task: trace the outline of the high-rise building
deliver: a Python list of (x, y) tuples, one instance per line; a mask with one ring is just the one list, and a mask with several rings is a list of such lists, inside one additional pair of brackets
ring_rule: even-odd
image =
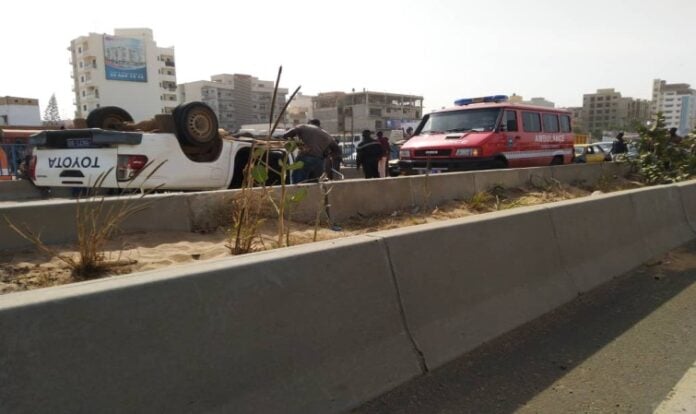
[[(211, 81), (198, 81), (180, 84), (178, 86), (179, 99), (183, 102), (194, 101), (201, 101), (209, 105), (214, 111), (218, 118), (219, 126), (229, 131), (237, 131), (242, 125), (251, 124), (268, 123), (271, 110), (271, 106), (274, 89), (274, 81), (264, 81), (250, 75), (240, 74), (219, 74), (211, 77)], [(278, 88), (274, 112), (273, 122), (285, 104), (288, 91), (286, 88)], [(280, 126), (284, 125), (286, 121), (282, 120)]]
[(374, 131), (382, 130), (401, 129), (403, 124), (420, 120), (422, 116), (422, 96), (409, 95), (368, 91), (350, 93), (336, 92), (319, 93), (313, 100), (314, 117), (320, 120), (323, 128), (332, 133), (356, 132), (366, 129)]
[(0, 97), (0, 125), (27, 126), (38, 126), (42, 125), (38, 100), (37, 99), (17, 97), (8, 96)]
[(660, 79), (654, 79), (653, 84), (652, 106), (651, 110), (652, 114), (662, 113), (665, 119), (666, 127), (670, 128), (674, 127), (678, 129), (678, 134), (683, 135), (688, 133), (696, 127), (696, 90), (692, 89), (689, 84), (669, 84), (665, 81)]
[(71, 53), (72, 75), (74, 82), (73, 90), (75, 93), (76, 117), (86, 118), (91, 111), (97, 108), (107, 106), (118, 106), (129, 112), (135, 121), (152, 118), (155, 114), (170, 113), (177, 105), (175, 56), (173, 47), (161, 48), (154, 42), (152, 30), (144, 28), (136, 29), (115, 29), (113, 35), (92, 33), (73, 39), (68, 49)]

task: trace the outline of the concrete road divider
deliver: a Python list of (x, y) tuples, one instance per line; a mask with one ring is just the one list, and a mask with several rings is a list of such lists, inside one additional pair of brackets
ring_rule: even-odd
[(695, 235), (688, 222), (678, 187), (674, 185), (660, 186), (626, 192), (632, 201), (635, 212), (636, 222), (640, 228), (645, 242), (652, 256), (658, 256), (692, 239)]
[(576, 293), (574, 285), (562, 267), (549, 212), (542, 206), (501, 212), (483, 216), (449, 221), (445, 223), (378, 233), (388, 247), (404, 306), (407, 324), (429, 368), (438, 367), (489, 340), (543, 314), (572, 299)]
[(693, 231), (696, 232), (696, 180), (692, 181), (676, 184), (679, 189), (683, 207), (687, 219), (690, 224)]
[(243, 413), (323, 413), (344, 411), (422, 373), (416, 354), (405, 332), (388, 260), (378, 241), (365, 236), (297, 247), (200, 264), (0, 297), (0, 413), (92, 413), (99, 412), (196, 413), (200, 412)]
[(551, 173), (552, 177), (562, 183), (591, 185), (597, 182), (604, 174), (602, 167), (602, 164), (577, 164), (565, 165), (551, 167)]
[[(90, 202), (69, 200), (49, 200), (47, 201), (34, 201), (18, 204), (0, 206), (0, 249), (14, 249), (32, 247), (32, 243), (21, 237), (8, 226), (4, 217), (14, 224), (23, 227), (27, 227), (32, 231), (41, 235), (41, 240), (48, 244), (74, 242), (77, 238), (75, 222), (78, 207), (85, 209)], [(146, 204), (151, 206), (125, 219), (120, 227), (124, 232), (158, 230), (181, 231), (189, 231), (191, 227), (189, 220), (189, 211), (186, 199), (183, 195), (169, 195), (164, 194), (150, 196), (145, 199), (129, 198), (105, 198), (102, 211), (107, 212), (112, 208), (117, 209), (123, 203), (131, 203), (132, 206)], [(93, 201), (91, 205), (96, 205), (100, 201)]]
[(635, 209), (630, 197), (624, 193), (620, 193), (566, 201), (554, 204), (549, 209), (555, 230), (564, 266), (579, 292), (586, 292), (612, 278), (632, 269), (650, 258), (651, 254), (644, 240), (641, 228), (638, 222)]

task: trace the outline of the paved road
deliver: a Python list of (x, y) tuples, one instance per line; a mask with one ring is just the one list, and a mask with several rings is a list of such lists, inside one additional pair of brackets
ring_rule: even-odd
[(667, 254), (661, 261), (644, 266), (580, 297), (570, 304), (482, 347), (355, 410), (359, 413), (649, 413), (656, 410), (660, 413), (696, 413), (696, 242)]

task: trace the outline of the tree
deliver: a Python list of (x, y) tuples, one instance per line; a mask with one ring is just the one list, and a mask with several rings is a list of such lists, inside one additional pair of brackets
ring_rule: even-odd
[(45, 123), (50, 124), (58, 124), (61, 120), (57, 104), (57, 101), (54, 93), (49, 100), (48, 104), (45, 110), (43, 119)]

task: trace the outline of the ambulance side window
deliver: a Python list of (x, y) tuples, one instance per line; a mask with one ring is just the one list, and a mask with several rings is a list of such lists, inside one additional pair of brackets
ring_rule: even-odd
[(562, 115), (560, 116), (561, 124), (561, 132), (571, 132), (571, 121), (569, 116), (567, 115)]
[(543, 122), (544, 132), (559, 132), (559, 124), (558, 117), (554, 114), (543, 114)]
[(514, 132), (518, 131), (517, 117), (515, 111), (511, 111), (507, 110), (504, 113), (504, 122), (505, 130), (509, 132)]
[(540, 114), (536, 112), (530, 112), (522, 111), (523, 121), (523, 127), (525, 132), (541, 132), (541, 123)]

